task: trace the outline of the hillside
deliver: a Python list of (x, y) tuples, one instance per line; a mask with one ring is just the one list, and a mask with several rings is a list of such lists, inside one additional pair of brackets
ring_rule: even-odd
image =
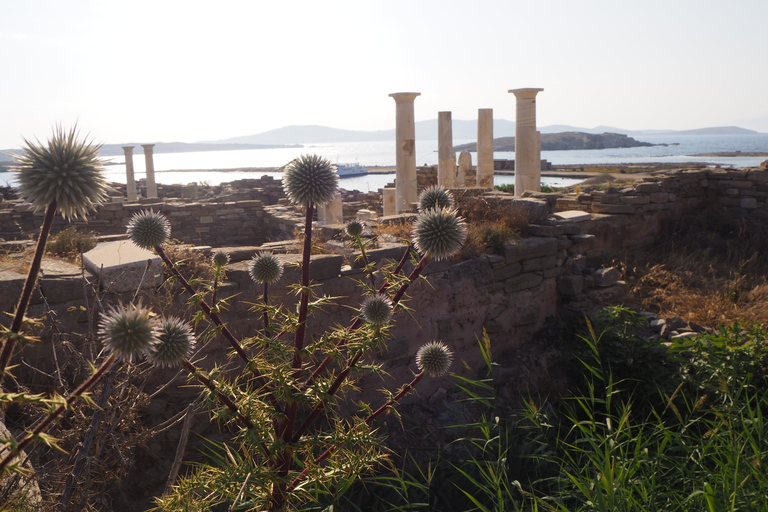
[[(545, 151), (572, 150), (585, 150), (615, 148), (654, 146), (654, 144), (640, 141), (622, 134), (612, 133), (593, 134), (580, 132), (563, 132), (561, 133), (546, 133), (541, 135), (541, 149)], [(494, 139), (494, 151), (515, 151), (515, 137), (503, 137)], [(469, 143), (455, 146), (453, 150), (476, 152), (478, 143)]]

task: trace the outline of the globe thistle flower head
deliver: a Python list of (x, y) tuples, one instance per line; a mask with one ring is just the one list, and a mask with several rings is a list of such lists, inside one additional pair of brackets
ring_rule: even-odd
[(61, 126), (56, 126), (46, 147), (38, 141), (34, 142), (24, 139), (25, 147), (22, 155), (12, 155), (15, 161), (13, 170), (18, 171), (18, 192), (21, 198), (32, 205), (35, 211), (45, 210), (54, 200), (58, 211), (66, 220), (84, 218), (87, 214), (105, 201), (109, 187), (103, 175), (103, 160), (98, 158), (98, 151), (101, 146), (80, 138), (76, 126), (66, 132)]
[(309, 204), (322, 205), (331, 201), (338, 191), (338, 176), (331, 165), (329, 161), (317, 155), (303, 155), (293, 160), (284, 167), (283, 188), (288, 197), (293, 203), (303, 205)]
[(433, 341), (425, 344), (417, 351), (416, 358), (416, 363), (419, 370), (430, 376), (437, 377), (443, 376), (447, 374), (450, 368), (453, 358), (452, 352), (443, 342), (437, 341)]
[(264, 251), (254, 256), (251, 261), (249, 267), (249, 273), (251, 277), (256, 283), (263, 284), (271, 284), (278, 281), (282, 275), (283, 271), (283, 267), (280, 261), (274, 256), (272, 252)]
[(155, 247), (161, 247), (166, 244), (170, 237), (171, 229), (170, 224), (166, 217), (151, 210), (144, 210), (133, 215), (128, 224), (127, 231), (129, 237), (134, 244), (142, 248), (153, 251)]
[(357, 238), (362, 234), (364, 227), (363, 223), (357, 220), (351, 220), (346, 226), (346, 230), (347, 234), (353, 237)]
[(454, 200), (452, 194), (444, 188), (440, 186), (432, 186), (423, 190), (418, 197), (418, 209), (420, 212), (436, 208), (451, 208), (454, 204)]
[(216, 250), (213, 254), (211, 260), (213, 266), (219, 268), (226, 266), (230, 261), (230, 255), (226, 251), (220, 250)]
[(435, 260), (439, 260), (447, 258), (459, 251), (466, 237), (466, 227), (464, 221), (453, 208), (433, 208), (420, 213), (412, 228), (412, 240), (418, 251), (424, 255), (428, 255)]
[(111, 308), (101, 319), (99, 325), (99, 335), (108, 351), (123, 359), (131, 361), (140, 355), (149, 352), (157, 342), (156, 322), (152, 317), (150, 310), (144, 308), (140, 305), (129, 304)]
[(379, 327), (386, 325), (390, 322), (392, 315), (392, 302), (386, 297), (380, 294), (376, 294), (366, 298), (361, 307), (361, 312), (365, 321), (374, 326)]
[(158, 326), (158, 343), (151, 348), (147, 355), (148, 359), (154, 364), (163, 367), (176, 367), (180, 365), (183, 360), (188, 358), (194, 348), (196, 341), (191, 326), (187, 323), (175, 317), (169, 317), (161, 320)]

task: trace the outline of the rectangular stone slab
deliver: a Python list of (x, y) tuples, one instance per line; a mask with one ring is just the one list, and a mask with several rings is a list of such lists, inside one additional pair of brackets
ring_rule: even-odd
[(118, 293), (133, 291), (139, 287), (158, 286), (162, 283), (163, 276), (162, 259), (153, 252), (140, 248), (128, 240), (115, 241), (99, 243), (94, 249), (83, 254), (83, 266), (96, 276), (100, 276), (101, 288)]

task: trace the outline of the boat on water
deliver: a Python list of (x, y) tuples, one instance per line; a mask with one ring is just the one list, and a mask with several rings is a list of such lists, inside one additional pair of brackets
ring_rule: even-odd
[(337, 173), (340, 178), (359, 176), (367, 175), (368, 171), (358, 163), (353, 163), (349, 164), (335, 164), (334, 166), (336, 169)]

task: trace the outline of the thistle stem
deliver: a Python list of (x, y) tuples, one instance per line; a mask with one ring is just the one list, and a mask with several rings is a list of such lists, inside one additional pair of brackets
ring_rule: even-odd
[(98, 382), (98, 381), (116, 361), (117, 357), (113, 352), (103, 364), (66, 399), (64, 404), (61, 404), (52, 411), (29, 433), (19, 442), (15, 448), (10, 450), (0, 462), (0, 475), (3, 472), (7, 465), (39, 435), (49, 428), (59, 416), (65, 412), (74, 402)]
[[(363, 355), (363, 351), (358, 351), (348, 360), (344, 370), (337, 375), (330, 387), (326, 393), (328, 397), (333, 396), (346, 379), (353, 368)], [(403, 283), (396, 293), (392, 301), (393, 307), (398, 303), (411, 283), (417, 279), (429, 261), (429, 255), (424, 255), (409, 276), (407, 282)], [(295, 442), (304, 434), (319, 415), (324, 408), (328, 401), (328, 398), (324, 398), (318, 402), (310, 413), (294, 434), (292, 440)], [(307, 381), (304, 385), (309, 385), (316, 377), (331, 361), (331, 357), (326, 357)], [(358, 318), (347, 331), (352, 331), (358, 328), (363, 322)], [(347, 341), (343, 338), (337, 342), (336, 347), (340, 349)], [(382, 292), (386, 284), (386, 282), (382, 287)]]
[[(376, 418), (382, 414), (385, 410), (399, 402), (399, 400), (414, 388), (426, 374), (422, 371), (413, 378), (411, 382), (405, 385), (395, 396), (380, 407), (365, 420), (366, 425), (370, 426)], [(313, 461), (315, 465), (320, 464), (331, 456), (336, 450), (335, 443)], [(294, 489), (309, 472), (309, 468), (306, 467), (292, 482), (284, 492), (289, 492)]]
[(355, 239), (356, 243), (360, 249), (364, 265), (368, 272), (372, 290), (376, 289), (375, 285), (375, 281), (373, 269), (369, 267), (369, 261), (367, 256), (365, 252), (365, 245), (359, 235), (355, 235)]
[[(412, 282), (416, 280), (425, 267), (429, 260), (428, 255), (424, 255), (409, 276), (407, 281), (401, 285), (392, 300), (392, 306), (395, 307), (406, 291)], [(326, 367), (331, 363), (332, 359), (329, 355), (328, 355), (307, 379), (304, 385), (309, 386)], [(363, 321), (359, 316), (347, 329), (347, 332), (351, 332), (357, 329), (362, 325)], [(399, 271), (404, 265), (407, 260), (407, 256), (410, 251), (410, 247), (406, 252), (396, 270)], [(382, 294), (387, 290), (388, 282), (384, 282), (377, 293)], [(346, 344), (346, 339), (342, 337), (336, 344), (336, 348), (340, 348)]]
[(263, 316), (264, 330), (266, 334), (268, 332), (269, 322), (269, 318), (267, 310), (268, 300), (268, 283), (264, 282), (263, 301), (265, 308), (263, 312)]
[(253, 429), (254, 425), (251, 421), (240, 412), (237, 406), (232, 400), (231, 398), (219, 391), (212, 381), (207, 377), (190, 361), (186, 358), (182, 359), (182, 364), (188, 372), (207, 388), (229, 409), (233, 412), (239, 421), (249, 429)]
[[(211, 308), (204, 299), (200, 298), (199, 302), (199, 306), (203, 311), (220, 330), (222, 334), (242, 360), (249, 366), (251, 361), (240, 344), (232, 333), (226, 326), (217, 313), (213, 312)], [(160, 246), (156, 246), (155, 250), (173, 274), (178, 280), (189, 294), (194, 297), (197, 293), (188, 281), (173, 264), (165, 251)], [(266, 390), (266, 394), (273, 408), (279, 412), (280, 408), (278, 402), (269, 388), (268, 383), (265, 378), (257, 368), (251, 366), (250, 370), (261, 387)]]
[[(9, 331), (18, 335), (37, 280), (51, 227), (54, 219), (57, 207), (57, 203), (54, 199), (47, 207), (41, 227), (36, 249), (16, 310), (15, 316)], [(12, 336), (8, 336), (0, 354), (0, 385), (6, 373), (6, 368), (9, 362), (15, 347), (16, 337)]]

